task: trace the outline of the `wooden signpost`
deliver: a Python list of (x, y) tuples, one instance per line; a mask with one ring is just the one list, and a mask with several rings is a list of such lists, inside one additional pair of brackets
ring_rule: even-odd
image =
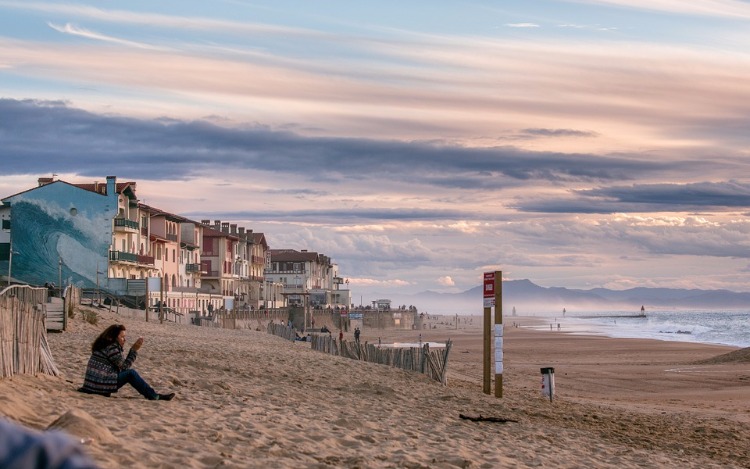
[[(484, 321), (484, 354), (483, 393), (491, 394), (493, 354), (492, 350), (494, 337), (495, 390), (495, 397), (502, 398), (503, 358), (503, 334), (502, 311), (502, 271), (484, 273), (483, 291)], [(491, 314), (493, 306), (495, 310), (495, 318), (493, 327)]]

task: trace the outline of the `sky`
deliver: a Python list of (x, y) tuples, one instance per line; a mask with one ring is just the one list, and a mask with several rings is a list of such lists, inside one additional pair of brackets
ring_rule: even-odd
[(0, 197), (35, 187), (38, 177), (54, 177), (70, 182), (102, 181), (108, 175), (137, 183), (137, 195), (146, 204), (194, 219), (224, 220), (264, 233), (271, 248), (307, 249), (331, 256), (356, 297), (365, 301), (425, 291), (460, 292), (481, 285), (483, 272), (501, 270), (506, 280), (528, 279), (544, 287), (591, 288), (670, 287), (750, 291), (750, 2), (737, 0), (421, 1), (259, 1), (225, 0), (45, 2), (0, 0)]

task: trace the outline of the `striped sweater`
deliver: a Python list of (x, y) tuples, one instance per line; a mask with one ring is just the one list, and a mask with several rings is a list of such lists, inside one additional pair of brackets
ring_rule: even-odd
[(119, 343), (115, 342), (101, 349), (93, 352), (89, 360), (85, 374), (84, 384), (80, 391), (88, 393), (107, 395), (118, 391), (117, 380), (119, 372), (129, 369), (137, 357), (137, 352), (131, 348), (126, 358), (123, 358), (123, 349)]

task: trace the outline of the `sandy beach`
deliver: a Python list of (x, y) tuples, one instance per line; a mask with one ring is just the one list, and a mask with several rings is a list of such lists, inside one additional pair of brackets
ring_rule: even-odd
[[(0, 414), (36, 429), (47, 429), (53, 422), (83, 441), (88, 452), (103, 468), (240, 467), (407, 467), (411, 468), (578, 467), (680, 467), (721, 468), (750, 466), (750, 357), (746, 349), (727, 360), (716, 358), (738, 349), (730, 347), (587, 336), (530, 328), (539, 318), (512, 318), (522, 326), (513, 328), (506, 320), (504, 398), (482, 394), (482, 330), (479, 316), (455, 329), (436, 321), (434, 329), (418, 331), (363, 330), (362, 341), (442, 341), (452, 339), (447, 386), (428, 380), (426, 376), (312, 351), (307, 343), (293, 343), (256, 330), (228, 330), (149, 322), (102, 310), (97, 326), (75, 319), (67, 332), (49, 335), (51, 350), (63, 376), (20, 376), (0, 381)], [(127, 325), (130, 345), (138, 336), (146, 338), (135, 367), (159, 392), (174, 391), (178, 395), (172, 402), (146, 401), (129, 386), (109, 398), (78, 393), (93, 338), (115, 321)], [(553, 403), (540, 394), (540, 367), (555, 367), (556, 393)], [(460, 414), (513, 420), (505, 423), (464, 420)]]

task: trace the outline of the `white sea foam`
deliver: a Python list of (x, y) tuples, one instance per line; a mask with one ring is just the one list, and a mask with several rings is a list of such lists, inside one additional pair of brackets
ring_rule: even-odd
[(587, 334), (598, 334), (620, 338), (639, 338), (729, 345), (741, 347), (750, 347), (750, 312), (742, 311), (652, 311), (643, 316), (614, 312), (604, 312), (578, 317), (556, 318), (552, 329), (557, 330), (557, 323), (561, 324), (561, 329), (567, 332)]

